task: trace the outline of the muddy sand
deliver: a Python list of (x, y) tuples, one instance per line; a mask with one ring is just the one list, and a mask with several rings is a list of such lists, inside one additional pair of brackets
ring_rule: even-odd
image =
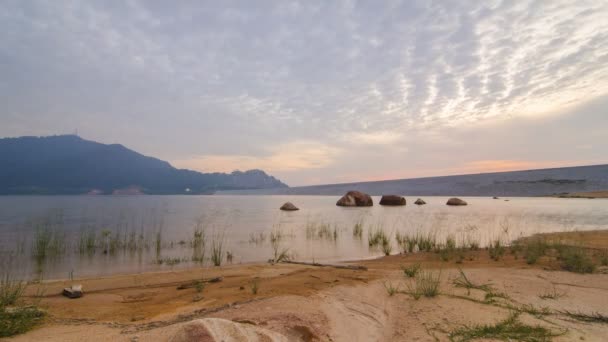
[[(585, 319), (596, 313), (608, 317), (608, 275), (602, 266), (594, 274), (580, 274), (562, 271), (554, 261), (542, 259), (532, 266), (507, 251), (499, 261), (490, 260), (488, 250), (466, 251), (463, 261), (442, 261), (437, 253), (421, 253), (390, 256), (378, 259), (351, 263), (364, 266), (368, 270), (357, 270), (289, 264), (233, 265), (222, 267), (74, 280), (86, 290), (83, 298), (70, 300), (58, 294), (71, 281), (52, 281), (41, 285), (46, 294), (39, 304), (49, 313), (44, 323), (30, 332), (8, 339), (15, 341), (221, 341), (436, 341), (465, 340), (464, 335), (454, 334), (459, 328), (497, 324), (517, 312), (517, 322), (534, 327), (544, 327), (552, 336), (547, 340), (562, 341), (605, 341), (608, 335), (608, 322)], [(440, 276), (440, 293), (437, 297), (416, 299), (409, 293), (414, 287), (414, 280), (405, 276), (401, 267), (421, 264), (423, 270)], [(558, 236), (581, 245), (590, 244), (592, 248), (608, 248), (608, 232), (579, 233), (575, 232)], [(454, 280), (462, 277), (461, 270), (473, 284), (490, 284), (480, 289), (469, 289), (456, 286)], [(193, 281), (222, 277), (221, 281), (197, 287)], [(31, 296), (38, 290), (35, 284), (27, 288)], [(393, 296), (388, 294), (390, 287), (397, 290)], [(584, 314), (577, 318), (570, 314)]]

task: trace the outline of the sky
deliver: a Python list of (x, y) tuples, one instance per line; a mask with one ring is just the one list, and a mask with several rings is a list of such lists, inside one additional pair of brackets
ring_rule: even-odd
[(269, 1), (40, 1), (2, 0), (0, 10), (0, 137), (77, 133), (84, 138), (105, 143), (120, 143), (141, 153), (169, 161), (173, 166), (207, 172), (261, 168), (292, 186), (608, 163), (608, 1), (465, 1)]

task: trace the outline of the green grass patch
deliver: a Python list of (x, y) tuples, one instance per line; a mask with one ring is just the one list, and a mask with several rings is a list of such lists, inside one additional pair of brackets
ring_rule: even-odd
[(420, 264), (413, 264), (415, 265), (407, 266), (402, 266), (402, 269), (406, 277), (411, 278), (415, 277), (417, 275), (421, 268)]
[(429, 298), (436, 297), (440, 292), (441, 272), (425, 271), (420, 271), (414, 278), (413, 284), (408, 284), (408, 289), (407, 293), (413, 296), (413, 298), (418, 299), (423, 296)]
[(469, 294), (471, 289), (475, 289), (490, 293), (492, 290), (491, 284), (477, 284), (472, 282), (466, 275), (462, 269), (459, 269), (459, 276), (453, 280), (453, 284), (457, 287), (466, 288)]
[(481, 339), (488, 340), (516, 341), (535, 342), (550, 341), (552, 338), (561, 335), (539, 325), (533, 326), (525, 324), (518, 320), (519, 313), (511, 313), (507, 319), (492, 325), (481, 325), (465, 326), (454, 331), (449, 334), (449, 338), (453, 341), (461, 342)]

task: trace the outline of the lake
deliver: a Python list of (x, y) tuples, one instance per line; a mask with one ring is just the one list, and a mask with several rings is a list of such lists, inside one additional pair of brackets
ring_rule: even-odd
[[(510, 198), (463, 197), (470, 205), (463, 207), (451, 207), (444, 205), (448, 197), (423, 197), (428, 205), (414, 206), (415, 197), (407, 197), (406, 207), (383, 207), (378, 205), (379, 197), (374, 197), (374, 207), (346, 208), (335, 206), (338, 196), (213, 196), (6, 196), (0, 197), (0, 256), (3, 269), (11, 272), (12, 276), (27, 279), (52, 279), (165, 270), (195, 266), (212, 267), (212, 251), (221, 256), (221, 265), (269, 261), (276, 251), (286, 251), (295, 260), (329, 262), (377, 257), (384, 253), (377, 247), (368, 247), (368, 233), (381, 230), (390, 237), (392, 253), (399, 253), (396, 234), (431, 235), (441, 242), (450, 236), (459, 244), (474, 241), (482, 246), (498, 239), (507, 243), (521, 236), (542, 232), (602, 229), (608, 228), (608, 199)], [(302, 210), (284, 213), (278, 209), (285, 201), (291, 201)], [(363, 229), (359, 237), (352, 233), (356, 224)]]

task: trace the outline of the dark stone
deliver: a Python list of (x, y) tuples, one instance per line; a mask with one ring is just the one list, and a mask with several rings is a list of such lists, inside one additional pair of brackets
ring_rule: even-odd
[(357, 191), (350, 191), (338, 200), (336, 204), (337, 206), (354, 207), (369, 206), (373, 206), (373, 201), (370, 195)]
[(467, 204), (467, 202), (461, 199), (457, 198), (450, 198), (447, 202), (446, 204), (452, 206), (466, 206)]
[(295, 206), (295, 205), (290, 202), (287, 202), (280, 207), (280, 210), (289, 211), (296, 211), (300, 209)]
[(425, 205), (426, 203), (425, 201), (419, 198), (414, 202), (414, 204), (419, 205)]
[(404, 197), (396, 195), (383, 195), (379, 203), (380, 205), (393, 206), (402, 206), (406, 205), (406, 200)]

